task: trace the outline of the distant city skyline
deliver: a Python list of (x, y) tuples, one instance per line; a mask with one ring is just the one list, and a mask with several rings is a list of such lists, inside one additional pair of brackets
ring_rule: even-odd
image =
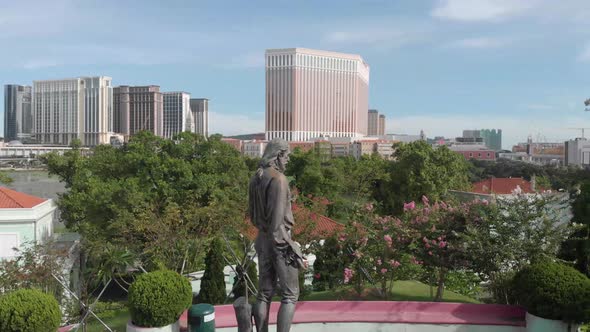
[(210, 97), (210, 132), (231, 135), (264, 131), (264, 49), (292, 46), (359, 54), (372, 66), (369, 106), (386, 115), (386, 133), (418, 134), (422, 128), (428, 136), (458, 137), (464, 128), (503, 128), (503, 149), (524, 141), (530, 134), (535, 140), (562, 141), (581, 135), (572, 127), (590, 127), (590, 112), (584, 112), (584, 102), (590, 95), (590, 9), (586, 0), (562, 2), (545, 0), (468, 0), (396, 1), (374, 0), (352, 1), (301, 1), (296, 3), (260, 0), (253, 12), (251, 3), (237, 1), (200, 3), (177, 1), (144, 3), (105, 1), (98, 3), (58, 0), (54, 1), (6, 2), (0, 3), (0, 27), (5, 51), (0, 54), (0, 84), (31, 85), (33, 80), (57, 79), (86, 76), (110, 76), (114, 85), (159, 85), (163, 91), (190, 91), (193, 95)]

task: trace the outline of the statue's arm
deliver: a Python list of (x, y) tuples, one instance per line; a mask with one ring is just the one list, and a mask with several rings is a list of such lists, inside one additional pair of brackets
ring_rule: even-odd
[(281, 246), (286, 244), (284, 237), (284, 221), (287, 205), (289, 190), (286, 178), (282, 177), (276, 177), (270, 182), (267, 194), (267, 209), (270, 213), (270, 230), (272, 230), (273, 237), (275, 244)]

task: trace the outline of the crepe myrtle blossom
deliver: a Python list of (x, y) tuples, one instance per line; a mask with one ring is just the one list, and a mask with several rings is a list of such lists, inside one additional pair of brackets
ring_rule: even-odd
[(404, 211), (414, 210), (415, 208), (415, 203), (416, 202), (412, 201), (408, 203), (404, 203), (403, 210), (404, 208)]
[(389, 261), (389, 263), (392, 268), (396, 268), (400, 266), (401, 264), (400, 262), (393, 259)]
[(422, 201), (425, 206), (429, 206), (429, 202), (428, 198), (424, 195), (422, 197)]
[(354, 273), (352, 269), (348, 268), (345, 268), (344, 271), (344, 280), (343, 280), (345, 284), (349, 283), (352, 278)]
[(388, 270), (387, 268), (383, 268), (380, 270), (381, 274), (385, 274), (389, 271)]
[(384, 240), (389, 248), (393, 247), (392, 246), (392, 243), (393, 241), (390, 235), (384, 235)]

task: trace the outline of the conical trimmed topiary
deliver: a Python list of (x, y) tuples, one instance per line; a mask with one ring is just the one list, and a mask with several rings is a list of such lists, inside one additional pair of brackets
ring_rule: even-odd
[(201, 283), (200, 291), (198, 299), (199, 303), (221, 304), (225, 301), (226, 295), (226, 291), (225, 278), (223, 270), (225, 266), (223, 256), (223, 246), (220, 239), (216, 238), (211, 242), (208, 253), (205, 259), (205, 271)]

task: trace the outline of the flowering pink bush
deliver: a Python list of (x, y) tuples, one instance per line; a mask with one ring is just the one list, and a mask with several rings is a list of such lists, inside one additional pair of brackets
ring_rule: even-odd
[(416, 206), (414, 201), (408, 203), (404, 203), (403, 209), (405, 210), (403, 211), (407, 211), (415, 209)]
[(466, 248), (463, 233), (469, 222), (468, 213), (473, 204), (487, 204), (480, 201), (468, 204), (453, 205), (442, 201), (431, 203), (427, 197), (423, 195), (420, 206), (413, 202), (404, 203), (404, 212), (399, 218), (375, 215), (373, 206), (369, 204), (355, 214), (354, 220), (350, 222), (344, 234), (339, 237), (342, 246), (347, 249), (351, 262), (344, 272), (346, 283), (352, 282), (360, 295), (367, 281), (379, 284), (382, 294), (386, 297), (391, 293), (393, 282), (400, 268), (406, 264), (422, 267), (435, 277), (431, 282), (439, 286), (436, 299), (441, 299), (447, 272), (469, 266), (470, 256)]
[(354, 274), (354, 272), (353, 270), (349, 268), (345, 268), (344, 271), (344, 283), (347, 284), (349, 283), (352, 278)]

